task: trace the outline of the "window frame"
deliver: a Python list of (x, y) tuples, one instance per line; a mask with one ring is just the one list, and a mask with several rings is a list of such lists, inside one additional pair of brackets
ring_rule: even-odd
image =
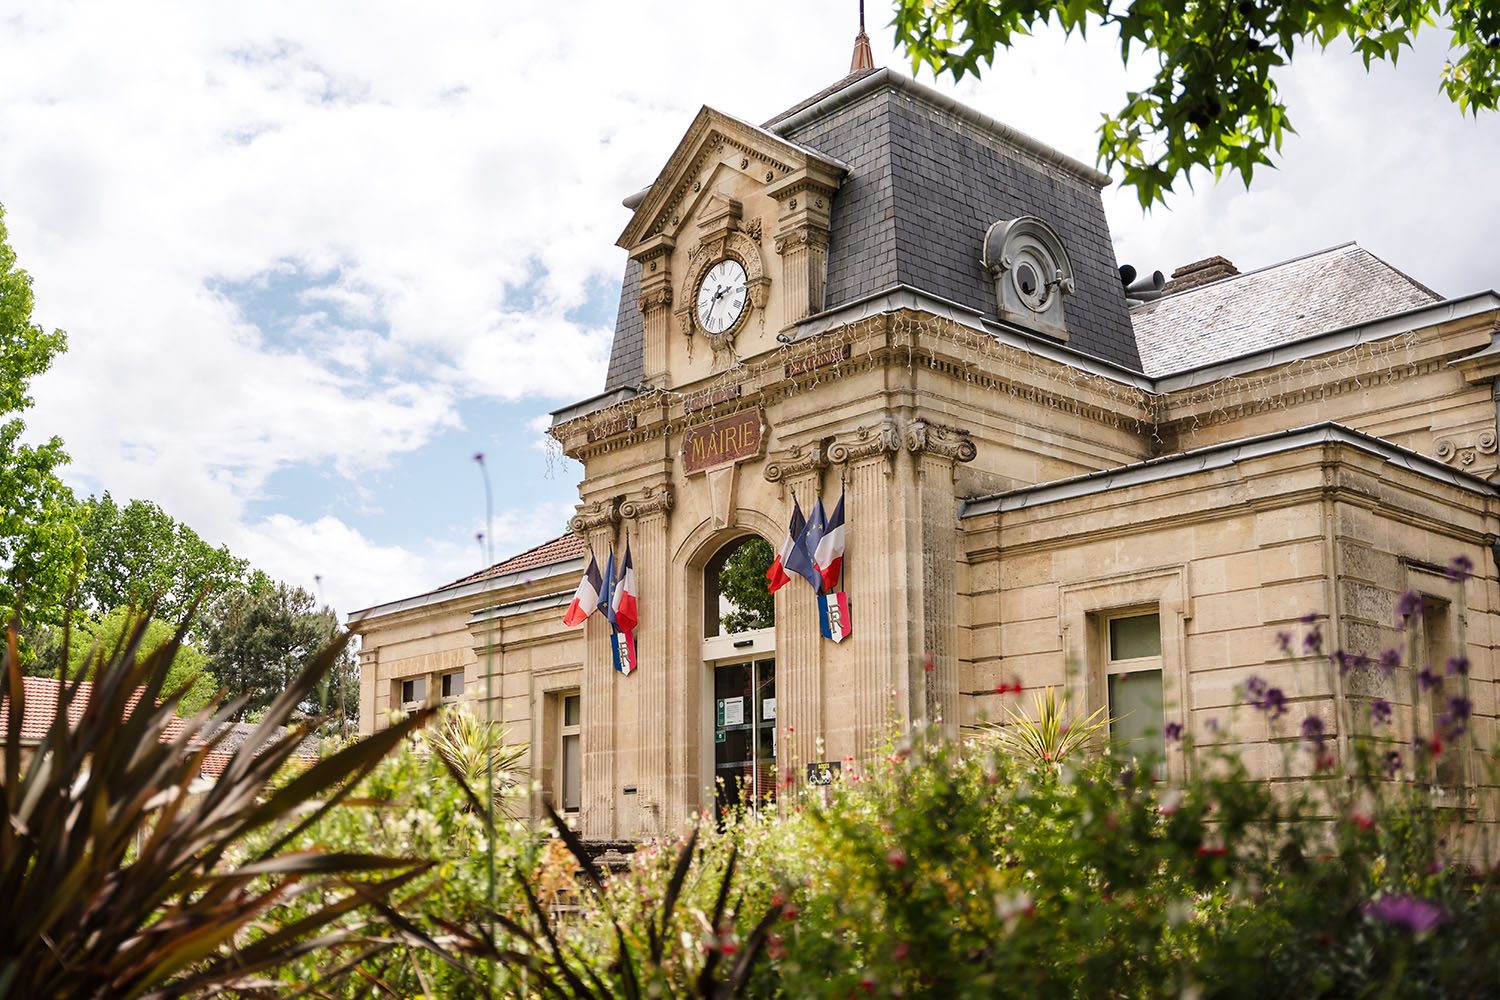
[[(402, 711), (410, 711), (425, 706), (428, 701), (429, 690), (428, 685), (429, 677), (425, 675), (414, 675), (396, 679), (397, 692), (397, 702)], [(409, 684), (413, 686), (413, 698), (407, 699), (405, 686)]]
[[(441, 702), (445, 704), (455, 703), (462, 699), (467, 689), (466, 670), (460, 669), (441, 672), (438, 679), (438, 689)], [(447, 690), (449, 678), (458, 677), (459, 689), (457, 693), (451, 693)]]
[[(1164, 781), (1167, 749), (1165, 737), (1166, 713), (1166, 675), (1164, 663), (1160, 608), (1156, 605), (1140, 605), (1135, 607), (1117, 609), (1097, 613), (1101, 662), (1104, 679), (1103, 685), (1105, 714), (1109, 720), (1108, 729), (1110, 741), (1117, 741), (1118, 737), (1114, 729), (1114, 706), (1109, 699), (1109, 682), (1111, 678), (1146, 672), (1156, 672), (1161, 690), (1162, 716), (1158, 733), (1162, 747), (1162, 771), (1155, 776)], [(1154, 616), (1157, 620), (1157, 651), (1156, 655), (1115, 659), (1111, 626), (1115, 621)]]
[[(555, 728), (557, 739), (554, 754), (554, 774), (556, 778), (552, 796), (555, 808), (563, 815), (577, 814), (581, 811), (583, 780), (581, 689), (577, 688), (555, 691)], [(577, 804), (569, 806), (568, 798), (567, 746), (570, 740), (575, 741), (578, 748), (577, 761)], [(574, 699), (578, 707), (577, 722), (568, 723), (568, 703)]]

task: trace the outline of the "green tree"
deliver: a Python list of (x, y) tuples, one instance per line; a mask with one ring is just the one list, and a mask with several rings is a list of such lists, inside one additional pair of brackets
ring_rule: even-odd
[(1451, 33), (1450, 57), (1442, 72), (1441, 88), (1464, 114), (1500, 107), (1500, 5), (1488, 0), (1358, 0), (1347, 5), (1307, 0), (1292, 2), (1183, 3), (1160, 0), (1060, 0), (1035, 4), (1012, 0), (896, 0), (895, 35), (917, 68), (925, 66), (958, 79), (991, 64), (996, 51), (1056, 20), (1068, 33), (1096, 26), (1118, 33), (1123, 62), (1147, 58), (1156, 70), (1147, 88), (1127, 93), (1120, 111), (1103, 117), (1098, 156), (1107, 170), (1118, 168), (1144, 207), (1160, 200), (1196, 166), (1239, 175), (1248, 187), (1256, 166), (1267, 165), (1292, 127), (1272, 75), (1291, 61), (1295, 50), (1346, 39), (1368, 67), (1376, 60), (1396, 61), (1403, 47), (1410, 47), (1418, 29), (1441, 21)]
[[(78, 677), (81, 670), (85, 679), (91, 678), (100, 659), (114, 659), (117, 650), (139, 622), (141, 612), (133, 606), (121, 606), (110, 611), (101, 618), (84, 623), (75, 630), (68, 648), (68, 677)], [(208, 658), (192, 646), (184, 644), (179, 647), (163, 685), (163, 695), (171, 694), (184, 684), (191, 684), (177, 706), (181, 714), (190, 715), (207, 705), (218, 691), (218, 682), (210, 672)], [(175, 627), (154, 618), (147, 623), (137, 655), (144, 659), (169, 642), (176, 633)]]
[[(157, 615), (168, 622), (183, 620), (194, 600), (245, 580), (248, 561), (234, 557), (225, 546), (213, 547), (192, 530), (149, 501), (133, 500), (120, 507), (107, 491), (82, 503), (79, 519), (86, 559), (86, 572), (79, 594), (81, 606), (96, 613), (130, 604), (141, 606), (154, 600)], [(201, 639), (210, 623), (200, 615), (194, 630), (195, 637)]]
[(730, 554), (720, 572), (719, 580), (721, 592), (735, 608), (721, 615), (725, 632), (732, 633), (769, 627), (774, 624), (774, 596), (767, 591), (766, 573), (774, 559), (774, 553), (769, 543), (758, 537), (751, 537), (744, 542)]
[(68, 594), (81, 562), (81, 549), (72, 493), (54, 471), (69, 461), (59, 437), (34, 445), (21, 443), (25, 425), (20, 415), (34, 403), (28, 392), (30, 380), (46, 371), (66, 346), (66, 335), (60, 330), (49, 334), (30, 320), (34, 301), (29, 274), (17, 266), (15, 254), (8, 243), (3, 211), (0, 207), (0, 613), (8, 620), (17, 613), (29, 624), (57, 624), (64, 620)]
[[(309, 658), (328, 645), (338, 630), (337, 614), (329, 607), (321, 606), (307, 590), (274, 581), (261, 571), (255, 571), (246, 585), (233, 587), (214, 600), (208, 609), (204, 647), (214, 671), (231, 694), (250, 696), (239, 718), (244, 718), (268, 707), (292, 679), (300, 673)], [(359, 677), (353, 658), (345, 648), (317, 691), (317, 698), (298, 706), (306, 716), (337, 712), (342, 699), (345, 719), (357, 718)]]

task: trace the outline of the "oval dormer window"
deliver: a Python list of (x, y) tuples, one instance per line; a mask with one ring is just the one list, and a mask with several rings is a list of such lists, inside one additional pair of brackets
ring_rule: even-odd
[(1000, 319), (1056, 339), (1067, 340), (1062, 298), (1072, 293), (1074, 285), (1071, 264), (1060, 239), (1050, 226), (1035, 217), (1024, 216), (1010, 220), (1000, 220), (991, 226), (984, 241), (982, 262), (995, 284), (997, 313)]

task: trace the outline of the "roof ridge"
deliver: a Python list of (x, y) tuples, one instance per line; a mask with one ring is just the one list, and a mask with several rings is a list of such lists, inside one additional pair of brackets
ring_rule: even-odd
[[(499, 568), (574, 536), (574, 532), (566, 531), (561, 534), (509, 556), (481, 569), (433, 589), (430, 593), (446, 590), (468, 583), (487, 578), (485, 574), (490, 574)], [(563, 562), (567, 559), (559, 559), (555, 562)], [(539, 564), (539, 566), (548, 565), (552, 563)]]
[(1176, 291), (1165, 293), (1158, 298), (1141, 303), (1147, 305), (1170, 298), (1179, 298), (1204, 288), (1222, 288), (1225, 284), (1301, 261), (1350, 247), (1355, 247), (1363, 251), (1356, 240), (1349, 240), (1342, 243), (1305, 253), (1222, 278)]

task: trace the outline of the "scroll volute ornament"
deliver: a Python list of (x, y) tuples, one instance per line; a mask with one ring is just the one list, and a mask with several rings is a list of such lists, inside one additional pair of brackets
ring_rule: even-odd
[(841, 464), (884, 453), (894, 453), (901, 448), (900, 435), (893, 421), (885, 420), (876, 425), (859, 427), (852, 435), (833, 441), (828, 450), (829, 460), (835, 464)]
[(822, 446), (816, 443), (806, 445), (795, 445), (787, 449), (772, 454), (763, 471), (764, 478), (771, 483), (779, 482), (796, 475), (818, 470), (828, 464)]
[(649, 486), (637, 493), (627, 495), (620, 504), (619, 509), (620, 516), (627, 519), (634, 519), (644, 516), (657, 513), (665, 514), (671, 511), (675, 502), (675, 498), (672, 486), (668, 483), (662, 483), (653, 486)]
[(912, 453), (925, 452), (949, 458), (957, 462), (971, 462), (977, 455), (977, 448), (967, 431), (918, 419), (909, 425), (906, 434), (906, 447)]
[(612, 498), (593, 502), (581, 504), (577, 507), (575, 516), (570, 519), (569, 526), (573, 533), (586, 537), (589, 531), (598, 528), (611, 526), (619, 519), (620, 513), (616, 501)]

